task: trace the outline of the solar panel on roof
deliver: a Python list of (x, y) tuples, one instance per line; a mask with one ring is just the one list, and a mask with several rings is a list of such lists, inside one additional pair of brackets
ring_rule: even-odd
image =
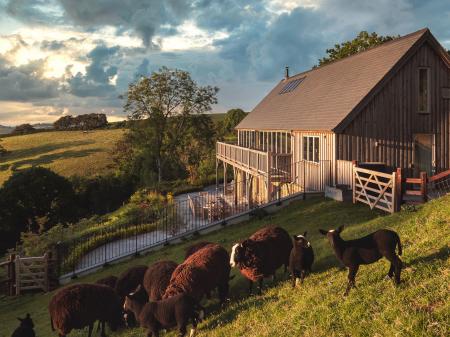
[(291, 81), (287, 83), (279, 93), (280, 94), (282, 94), (290, 92), (296, 89), (299, 84), (306, 78), (304, 77), (297, 79)]

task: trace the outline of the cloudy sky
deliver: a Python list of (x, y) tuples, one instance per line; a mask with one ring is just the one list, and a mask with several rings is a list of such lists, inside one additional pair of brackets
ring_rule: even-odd
[(0, 0), (0, 124), (13, 125), (26, 122), (51, 122), (63, 115), (93, 112), (105, 112), (111, 121), (124, 118), (123, 103), (118, 97), (138, 76), (148, 74), (164, 65), (189, 71), (197, 82), (220, 87), (219, 104), (213, 108), (216, 113), (236, 106), (249, 111), (283, 75), (284, 66), (289, 65), (292, 73), (300, 72), (317, 63), (317, 59), (323, 56), (326, 48), (354, 37), (360, 30), (375, 31), (380, 34), (405, 34), (428, 26), (445, 48), (450, 48), (450, 2), (446, 0), (247, 0)]

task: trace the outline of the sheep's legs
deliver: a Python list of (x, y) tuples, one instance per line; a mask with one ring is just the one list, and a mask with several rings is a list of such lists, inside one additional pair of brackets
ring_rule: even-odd
[(105, 326), (106, 322), (105, 324), (105, 321), (102, 321), (101, 324), (101, 335), (102, 337), (106, 337)]
[(388, 274), (388, 277), (392, 279), (392, 278), (394, 274), (394, 268), (395, 270), (394, 264), (395, 263), (391, 262), (390, 267)]
[(91, 323), (89, 326), (88, 335), (88, 337), (91, 337), (93, 328), (93, 324), (95, 323)]
[(359, 268), (359, 265), (354, 265), (356, 266), (350, 266), (349, 269), (348, 279), (348, 283), (344, 296), (346, 296), (349, 294), (350, 290), (352, 287), (356, 288), (355, 283), (355, 279), (357, 272)]
[(249, 280), (248, 294), (251, 295), (253, 286), (253, 281)]
[(397, 255), (396, 257), (396, 262), (394, 268), (395, 266), (395, 282), (397, 285), (400, 284), (400, 278), (402, 266), (402, 262), (400, 258)]

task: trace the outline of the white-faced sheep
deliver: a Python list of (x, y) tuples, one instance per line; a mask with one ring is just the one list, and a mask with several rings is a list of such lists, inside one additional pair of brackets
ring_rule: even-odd
[(76, 284), (64, 288), (58, 291), (52, 298), (49, 304), (49, 310), (52, 330), (57, 331), (60, 337), (65, 336), (74, 329), (82, 329), (88, 325), (89, 331), (88, 336), (91, 337), (94, 321), (100, 320), (102, 327), (101, 337), (106, 336), (105, 331), (105, 322), (114, 331), (123, 324), (122, 306), (118, 297), (114, 290), (110, 287), (104, 285), (90, 284)]
[(196, 300), (184, 293), (178, 294), (164, 300), (147, 302), (143, 298), (142, 291), (139, 286), (136, 291), (126, 296), (124, 307), (125, 311), (131, 311), (136, 316), (140, 326), (148, 330), (147, 336), (158, 337), (160, 329), (168, 329), (177, 327), (179, 332), (179, 337), (185, 337), (188, 323), (192, 322), (193, 326), (190, 336), (194, 336), (195, 334), (198, 322), (202, 320), (205, 312)]
[(20, 326), (16, 328), (11, 336), (12, 337), (35, 337), (34, 326), (33, 320), (31, 318), (29, 313), (27, 313), (25, 318), (17, 318), (20, 322)]
[(312, 265), (314, 261), (314, 253), (312, 247), (310, 243), (306, 238), (307, 231), (302, 235), (293, 235), (293, 247), (290, 254), (289, 263), (289, 270), (291, 274), (292, 282), (293, 289), (297, 284), (299, 280), (302, 284), (306, 274), (311, 272)]
[(185, 293), (199, 302), (205, 294), (209, 293), (217, 287), (219, 291), (219, 297), (222, 304), (228, 296), (230, 275), (229, 254), (224, 248), (217, 244), (209, 244), (188, 257), (184, 262), (177, 267), (173, 273), (169, 284), (163, 297), (165, 299), (181, 293)]
[[(347, 296), (351, 288), (355, 286), (355, 278), (360, 265), (374, 263), (384, 256), (391, 263), (388, 275), (391, 279), (395, 274), (395, 283), (399, 285), (402, 262), (399, 257), (402, 253), (402, 248), (400, 239), (397, 233), (391, 230), (382, 229), (358, 239), (345, 241), (340, 236), (344, 226), (340, 226), (338, 229), (334, 229), (327, 231), (320, 228), (319, 232), (327, 237), (332, 247), (337, 258), (349, 269), (348, 280), (348, 284), (344, 295)], [(396, 253), (396, 247), (398, 247), (398, 255)]]
[(173, 272), (178, 265), (176, 262), (170, 261), (159, 261), (150, 266), (147, 270), (144, 276), (143, 283), (144, 288), (148, 295), (148, 301), (156, 301), (161, 300), (163, 296), (170, 281)]
[(259, 293), (261, 293), (263, 279), (269, 277), (275, 277), (276, 270), (283, 265), (287, 269), (289, 262), (289, 257), (292, 247), (292, 242), (288, 233), (281, 227), (269, 226), (261, 229), (256, 232), (247, 239), (240, 243), (236, 243), (232, 248), (230, 263), (231, 267), (238, 267), (242, 275), (246, 277), (249, 281), (249, 294), (252, 290), (253, 282), (259, 282)]

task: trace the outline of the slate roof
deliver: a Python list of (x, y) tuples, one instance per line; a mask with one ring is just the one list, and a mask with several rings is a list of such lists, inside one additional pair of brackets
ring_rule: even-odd
[[(406, 58), (409, 51), (414, 47), (418, 47), (429, 35), (436, 43), (441, 48), (428, 29), (423, 29), (385, 43), (381, 45), (323, 66), (290, 77), (279, 82), (273, 89), (246, 117), (235, 129), (270, 130), (297, 130), (334, 131), (359, 107), (364, 100), (382, 81), (390, 73), (394, 72), (399, 63)], [(292, 91), (288, 89), (295, 87)]]

